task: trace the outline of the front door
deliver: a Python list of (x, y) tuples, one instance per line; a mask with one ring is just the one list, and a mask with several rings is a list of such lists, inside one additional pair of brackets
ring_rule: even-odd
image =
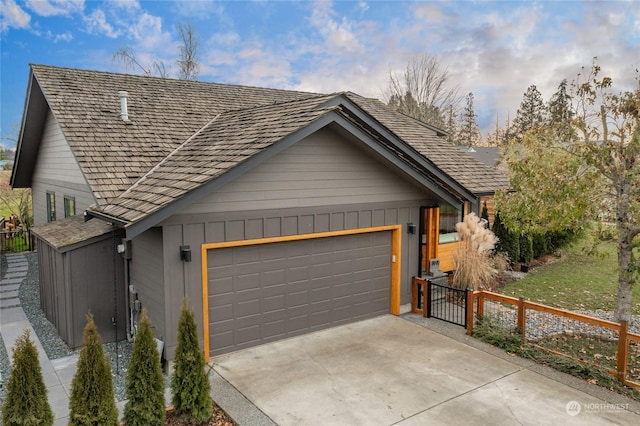
[(430, 272), (429, 265), (430, 260), (438, 257), (438, 242), (440, 207), (421, 207), (420, 216), (421, 220), (420, 227), (420, 232), (421, 236), (420, 241), (420, 249), (419, 251), (420, 259), (419, 263), (420, 267), (419, 276), (423, 277)]

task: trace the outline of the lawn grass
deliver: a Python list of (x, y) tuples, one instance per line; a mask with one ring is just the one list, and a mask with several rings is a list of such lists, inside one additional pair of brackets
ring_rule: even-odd
[[(590, 247), (590, 238), (585, 238), (573, 246), (563, 251), (558, 259), (554, 262), (531, 269), (529, 274), (523, 279), (505, 286), (499, 291), (503, 294), (515, 297), (523, 296), (531, 301), (574, 311), (579, 310), (593, 310), (600, 309), (613, 312), (615, 305), (618, 279), (616, 247), (615, 241), (602, 242), (598, 248), (602, 256), (587, 255), (584, 249)], [(633, 297), (632, 310), (635, 315), (640, 315), (640, 286), (633, 287)]]

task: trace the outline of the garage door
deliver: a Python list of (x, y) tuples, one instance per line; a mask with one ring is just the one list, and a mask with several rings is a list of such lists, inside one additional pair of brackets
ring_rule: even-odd
[(209, 355), (212, 356), (329, 327), (389, 313), (391, 289), (391, 265), (392, 231), (384, 231), (234, 247), (207, 250), (207, 266)]

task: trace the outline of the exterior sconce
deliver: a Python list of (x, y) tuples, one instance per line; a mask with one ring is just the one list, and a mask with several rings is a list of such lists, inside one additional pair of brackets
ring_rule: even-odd
[(186, 245), (187, 246), (180, 246), (180, 259), (185, 262), (191, 262), (192, 260), (192, 255), (190, 246)]
[(415, 224), (411, 223), (407, 223), (407, 234), (415, 234), (417, 228)]

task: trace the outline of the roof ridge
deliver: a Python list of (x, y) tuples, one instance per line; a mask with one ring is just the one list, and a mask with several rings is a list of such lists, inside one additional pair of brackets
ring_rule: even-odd
[(126, 194), (134, 189), (145, 180), (149, 176), (155, 172), (159, 168), (184, 146), (190, 141), (196, 137), (209, 126), (220, 117), (221, 113), (219, 113), (209, 121), (202, 127), (183, 142), (170, 153), (166, 156), (149, 170), (128, 188), (116, 197), (120, 197)]
[(154, 80), (159, 81), (168, 81), (189, 84), (200, 85), (211, 85), (225, 87), (232, 87), (252, 89), (292, 93), (322, 95), (322, 93), (302, 91), (300, 90), (286, 89), (248, 85), (227, 83), (223, 83), (214, 81), (190, 80), (182, 79), (171, 77), (162, 77), (111, 71), (93, 70), (81, 68), (76, 68), (43, 64), (29, 63), (29, 67), (34, 68), (65, 70), (77, 72), (78, 71), (94, 74), (109, 75), (125, 77), (129, 77)]

